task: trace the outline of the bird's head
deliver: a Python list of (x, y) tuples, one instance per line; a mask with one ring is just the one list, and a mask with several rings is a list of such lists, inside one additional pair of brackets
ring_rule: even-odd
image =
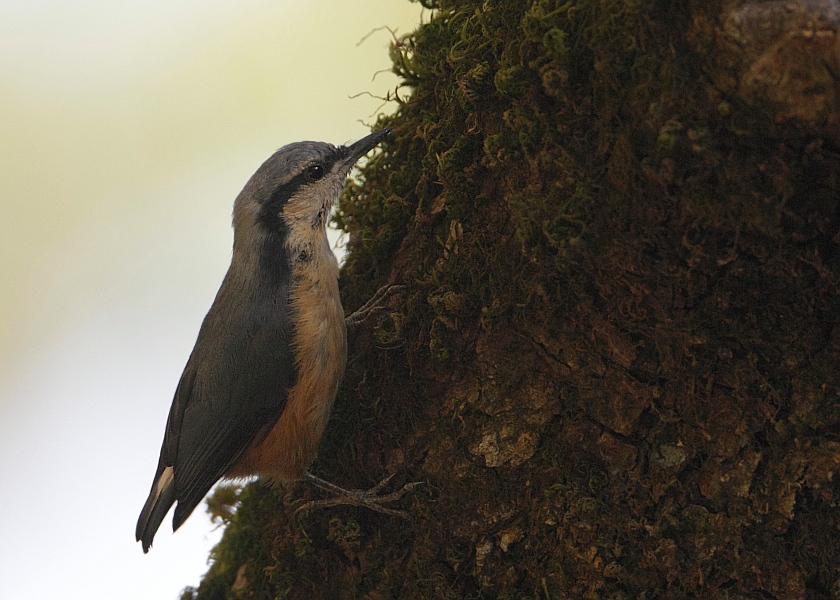
[(267, 237), (281, 236), (284, 240), (291, 231), (316, 230), (325, 228), (333, 205), (337, 200), (347, 176), (358, 160), (373, 148), (389, 133), (391, 129), (381, 129), (348, 146), (334, 146), (328, 143), (307, 141), (290, 144), (278, 150), (260, 166), (237, 198), (234, 208), (234, 225), (235, 235), (234, 248), (249, 246)]

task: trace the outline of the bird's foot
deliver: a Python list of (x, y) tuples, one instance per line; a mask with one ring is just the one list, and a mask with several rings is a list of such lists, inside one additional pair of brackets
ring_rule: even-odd
[(346, 327), (349, 333), (354, 330), (374, 314), (386, 310), (384, 304), (386, 300), (396, 293), (405, 289), (404, 285), (386, 284), (379, 289), (364, 305), (350, 315), (345, 318)]
[(390, 475), (368, 490), (347, 490), (324, 480), (306, 471), (303, 477), (325, 491), (335, 494), (334, 498), (306, 502), (295, 511), (295, 515), (315, 509), (343, 505), (360, 506), (382, 513), (406, 518), (410, 518), (406, 511), (388, 508), (382, 505), (396, 501), (424, 483), (420, 482), (409, 483), (393, 493), (380, 495), (380, 491), (391, 481), (395, 474)]

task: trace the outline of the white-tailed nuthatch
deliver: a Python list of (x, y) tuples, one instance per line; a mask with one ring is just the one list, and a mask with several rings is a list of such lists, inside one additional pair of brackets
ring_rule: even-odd
[(260, 166), (236, 199), (233, 212), (234, 241), (231, 265), (199, 332), (197, 340), (174, 395), (152, 488), (137, 523), (136, 538), (147, 552), (164, 517), (176, 502), (172, 529), (176, 531), (220, 478), (259, 475), (278, 482), (300, 479), (314, 457), (345, 369), (347, 349), (345, 319), (338, 290), (338, 263), (331, 250), (325, 230), (331, 210), (353, 165), (391, 131), (383, 128), (346, 147), (310, 141), (285, 145)]

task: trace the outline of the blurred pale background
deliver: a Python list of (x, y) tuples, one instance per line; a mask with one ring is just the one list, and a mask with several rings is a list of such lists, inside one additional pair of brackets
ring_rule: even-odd
[(0, 505), (0, 596), (11, 599), (70, 598), (175, 599), (185, 585), (197, 585), (211, 547), (219, 538), (201, 506), (174, 536), (168, 517), (146, 557), (133, 539), (135, 520), (149, 489), (171, 397), (200, 325), (229, 263), (232, 236), (230, 217), (233, 199), (259, 164), (281, 145), (306, 138), (344, 144), (366, 134), (382, 102), (363, 93), (383, 95), (398, 82), (387, 70), (390, 33), (383, 29), (358, 42), (375, 28), (387, 26), (405, 33), (422, 19), (420, 6), (399, 0), (111, 0), (1, 0), (0, 9)]

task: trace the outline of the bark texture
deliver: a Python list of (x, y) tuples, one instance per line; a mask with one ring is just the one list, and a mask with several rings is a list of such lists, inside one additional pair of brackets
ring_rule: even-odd
[(390, 490), (412, 480), (427, 483), (402, 501), (411, 521), (354, 508), (332, 508), (292, 518), (297, 502), (322, 496), (304, 483), (279, 491), (255, 483), (213, 505), (228, 527), (199, 590), (185, 590), (184, 598), (840, 598), (840, 338), (840, 216), (837, 133), (838, 7), (836, 2), (703, 2), (651, 0), (440, 0), (421, 27), (392, 46), (394, 68), (404, 79), (397, 111), (377, 124), (394, 127), (381, 152), (343, 196), (337, 221), (351, 236), (341, 282), (345, 308), (357, 308), (386, 282), (405, 285), (378, 321), (352, 339), (347, 375), (313, 471), (336, 483), (363, 489), (396, 471)]

